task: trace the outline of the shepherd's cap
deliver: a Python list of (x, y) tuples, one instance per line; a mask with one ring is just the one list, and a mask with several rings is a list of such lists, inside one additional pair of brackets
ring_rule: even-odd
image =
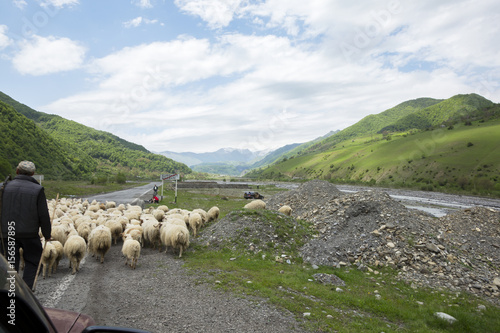
[(33, 162), (29, 161), (21, 161), (18, 166), (17, 168), (21, 170), (23, 170), (28, 173), (34, 173), (36, 169), (35, 165)]

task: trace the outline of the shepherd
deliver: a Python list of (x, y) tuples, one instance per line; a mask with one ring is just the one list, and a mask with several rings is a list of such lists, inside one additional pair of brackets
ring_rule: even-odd
[(37, 269), (41, 256), (43, 250), (41, 241), (38, 233), (40, 228), (43, 235), (46, 241), (50, 240), (51, 236), (51, 224), (44, 188), (32, 177), (36, 170), (34, 162), (29, 161), (21, 161), (16, 169), (16, 177), (5, 186), (2, 199), (1, 228), (3, 241), (2, 252), (7, 258), (7, 253), (14, 254), (15, 259), (14, 266), (15, 271), (19, 271), (20, 259), (19, 249), (23, 248), (23, 255), (25, 262), (25, 266), (23, 274), (23, 279), (29, 288), (33, 289)]

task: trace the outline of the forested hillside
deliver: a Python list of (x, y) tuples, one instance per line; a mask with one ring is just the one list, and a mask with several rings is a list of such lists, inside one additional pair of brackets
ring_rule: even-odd
[(494, 103), (476, 94), (471, 94), (467, 95), (456, 95), (449, 99), (440, 102), (431, 106), (424, 108), (397, 120), (390, 125), (381, 128), (378, 132), (382, 133), (383, 131), (396, 132), (406, 131), (414, 129), (424, 129), (443, 124), (448, 125), (455, 123), (459, 121), (474, 118), (479, 112), (483, 112), (492, 107)]
[(33, 160), (37, 166), (39, 172), (49, 179), (53, 178), (66, 179), (77, 179), (101, 176), (111, 176), (120, 173), (125, 174), (128, 178), (143, 177), (158, 177), (160, 173), (173, 173), (177, 171), (183, 173), (191, 173), (190, 169), (184, 164), (176, 162), (164, 156), (151, 153), (141, 146), (127, 141), (104, 131), (99, 131), (61, 117), (36, 111), (16, 101), (4, 94), (0, 94), (0, 99), (10, 104), (2, 103), (2, 149), (0, 157), (0, 162), (2, 175), (12, 171), (20, 160), (25, 159)]
[(0, 175), (4, 178), (8, 173), (13, 174), (15, 167), (20, 160), (29, 159), (35, 161), (37, 166), (38, 173), (54, 176), (60, 175), (66, 177), (73, 175), (80, 176), (86, 171), (95, 169), (97, 165), (91, 158), (83, 158), (79, 160), (72, 160), (58, 142), (47, 133), (41, 129), (31, 120), (19, 113), (10, 106), (0, 101)]

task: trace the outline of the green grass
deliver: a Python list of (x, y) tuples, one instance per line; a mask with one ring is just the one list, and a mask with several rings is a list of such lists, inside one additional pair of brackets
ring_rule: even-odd
[[(157, 204), (153, 204), (152, 206), (166, 205), (170, 208), (168, 209), (179, 208), (191, 210), (199, 208), (203, 209), (207, 212), (212, 206), (217, 206), (221, 213), (220, 218), (224, 217), (227, 213), (235, 209), (239, 209), (249, 202), (249, 201), (243, 198), (243, 193), (248, 190), (242, 189), (220, 189), (216, 188), (200, 189), (178, 189), (176, 203), (175, 200), (175, 194), (173, 190), (164, 188), (164, 198)], [(286, 190), (284, 189), (278, 188), (273, 185), (265, 185), (258, 188), (256, 186), (252, 186), (252, 190), (255, 190), (262, 194), (267, 198), (277, 193)], [(161, 195), (161, 186), (158, 192)]]
[[(320, 267), (317, 271), (299, 262), (289, 264), (276, 262), (275, 257), (267, 253), (252, 254), (239, 251), (224, 250), (216, 252), (197, 246), (194, 251), (185, 257), (186, 265), (197, 274), (201, 271), (209, 275), (208, 280), (216, 286), (237, 294), (243, 294), (267, 298), (272, 303), (295, 314), (296, 318), (303, 318), (303, 313), (310, 312), (311, 316), (304, 319), (304, 324), (307, 329), (318, 332), (329, 332), (335, 330), (341, 332), (393, 332), (397, 331), (412, 332), (496, 332), (500, 326), (500, 309), (468, 295), (423, 289), (413, 289), (407, 284), (396, 279), (396, 272), (390, 269), (382, 269), (379, 275), (363, 273), (353, 268), (337, 269), (329, 267)], [(342, 292), (335, 291), (336, 287), (312, 281), (314, 273), (336, 274), (347, 283)], [(457, 318), (458, 322), (453, 325), (444, 324), (432, 315), (436, 312), (445, 312)], [(481, 312), (477, 311), (478, 304), (485, 304), (488, 310)], [(379, 300), (375, 295), (376, 291), (382, 296)], [(416, 301), (424, 303), (419, 305)]]

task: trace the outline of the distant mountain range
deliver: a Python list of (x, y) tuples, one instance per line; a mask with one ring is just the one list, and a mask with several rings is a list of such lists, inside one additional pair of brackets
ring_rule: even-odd
[(291, 144), (270, 152), (268, 151), (251, 151), (247, 149), (223, 148), (213, 152), (200, 153), (188, 152), (177, 153), (177, 152), (164, 151), (159, 153), (178, 162), (183, 163), (191, 167), (194, 171), (235, 176), (239, 176), (247, 170), (271, 163), (290, 150), (301, 144)]
[(268, 153), (264, 151), (253, 152), (247, 149), (223, 148), (213, 152), (198, 153), (190, 152), (183, 152), (179, 153), (168, 151), (163, 151), (158, 153), (167, 157), (190, 166), (190, 167), (204, 163), (249, 163), (257, 159), (263, 158)]

